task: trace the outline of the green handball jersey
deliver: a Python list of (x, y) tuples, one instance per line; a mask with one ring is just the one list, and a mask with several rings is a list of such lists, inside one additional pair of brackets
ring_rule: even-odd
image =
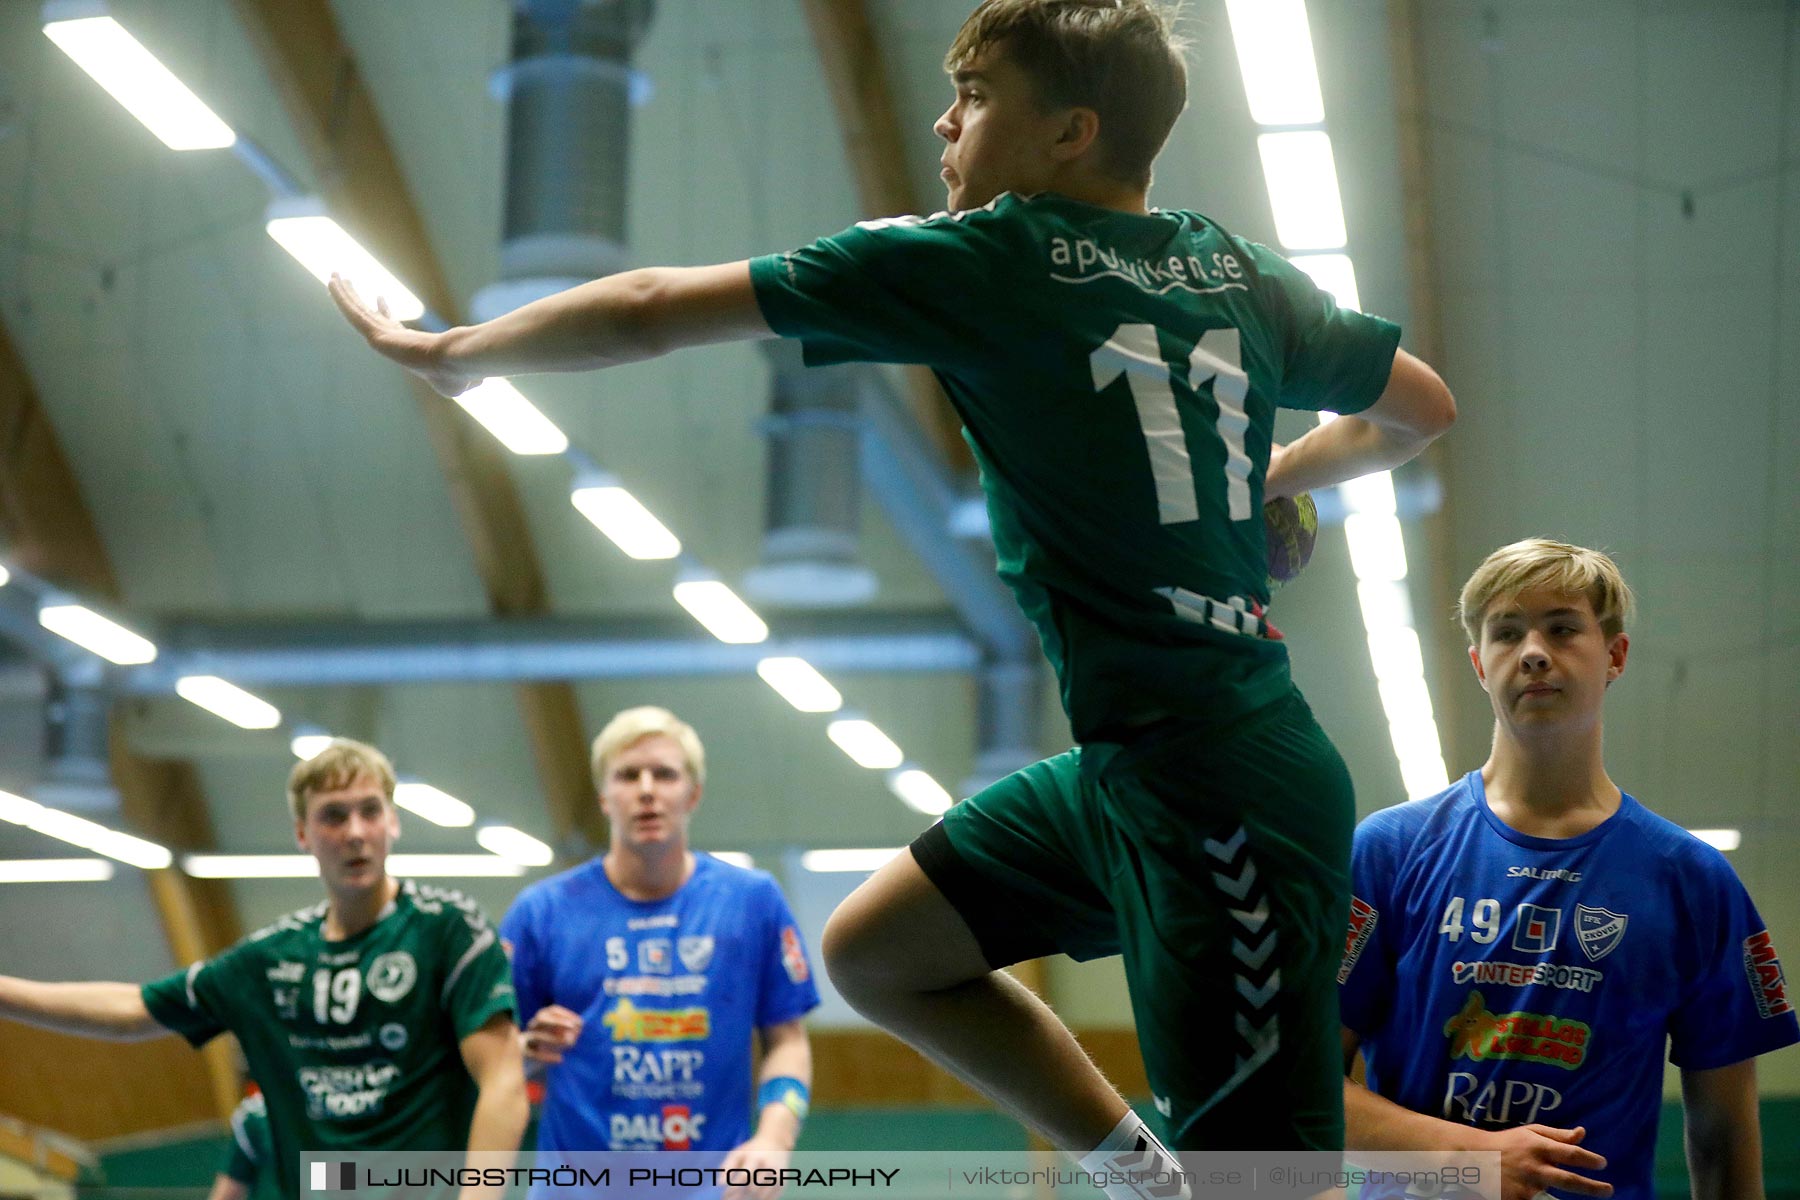
[(499, 1013), (516, 1020), (509, 962), (494, 929), (477, 906), (459, 892), (403, 881), (394, 901), (372, 927), (339, 942), (324, 939), (325, 903), (285, 916), (211, 959), (143, 986), (144, 1001), (155, 1020), (199, 1046), (224, 1031), (234, 1033), (265, 1099), (280, 1193), (291, 1198), (299, 1194), (298, 1156), (302, 1151), (459, 1149), (465, 1146), (478, 1090), (460, 1058), (459, 1042)]
[(985, 491), (1000, 571), (1040, 636), (1078, 739), (1172, 715), (1217, 723), (1276, 700), (1290, 688), (1286, 651), (1265, 617), (1267, 568), (1261, 499), (1277, 407), (1355, 413), (1373, 404), (1386, 384), (1400, 335), (1394, 324), (1337, 307), (1303, 272), (1266, 247), (1237, 238), (1194, 211), (1124, 213), (1048, 194), (1024, 198), (1008, 193), (981, 209), (866, 222), (791, 253), (754, 259), (750, 265), (758, 302), (775, 333), (801, 339), (809, 365), (859, 360), (932, 366), (964, 424)]

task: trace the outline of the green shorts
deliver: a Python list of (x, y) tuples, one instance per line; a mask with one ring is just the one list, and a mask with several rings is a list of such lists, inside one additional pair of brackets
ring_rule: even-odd
[(1348, 918), (1353, 792), (1346, 768), (1297, 690), (1286, 697), (1223, 726), (1164, 721), (1125, 743), (1093, 742), (1016, 772), (955, 807), (911, 848), (923, 871), (965, 919), (993, 967), (1059, 952), (1081, 960), (1123, 955), (1140, 1048), (1169, 1143), (1174, 1149), (1342, 1149), (1344, 1132), (1337, 982)]

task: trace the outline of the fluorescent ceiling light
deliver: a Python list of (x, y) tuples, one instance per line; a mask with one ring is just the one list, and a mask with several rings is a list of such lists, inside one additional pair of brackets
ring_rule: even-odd
[(378, 298), (385, 298), (391, 315), (401, 321), (418, 319), (425, 312), (423, 302), (323, 211), (322, 203), (313, 197), (277, 200), (269, 205), (266, 227), (268, 234), (323, 284), (335, 273), (347, 279), (362, 298), (374, 307)]
[(318, 876), (318, 863), (310, 854), (233, 855), (217, 854), (185, 855), (181, 863), (182, 872), (194, 878), (225, 879), (287, 878), (304, 878)]
[(1366, 637), (1372, 665), (1378, 679), (1422, 679), (1423, 671), (1421, 644), (1416, 631), (1407, 626), (1387, 626), (1367, 630)]
[(75, 858), (32, 860), (0, 860), (0, 883), (88, 882), (110, 880), (115, 872), (114, 863), (105, 859)]
[(1697, 829), (1688, 831), (1696, 837), (1719, 850), (1727, 852), (1737, 850), (1741, 844), (1741, 830), (1726, 828), (1724, 829)]
[[(253, 879), (262, 878), (302, 878), (317, 877), (317, 860), (306, 854), (271, 854), (267, 855), (189, 855), (182, 860), (182, 871), (194, 878)], [(517, 863), (491, 854), (391, 854), (386, 861), (387, 873), (398, 877), (517, 877), (526, 869)]]
[(160, 869), (170, 865), (173, 856), (162, 846), (106, 827), (81, 817), (55, 809), (7, 792), (0, 791), (0, 819), (143, 869)]
[(545, 866), (553, 862), (555, 855), (551, 847), (528, 833), (508, 825), (487, 825), (477, 831), (476, 840), (485, 849), (498, 856), (527, 867)]
[[(43, 32), (69, 57), (169, 148), (179, 151), (230, 147), (236, 140), (234, 132), (131, 35), (109, 16), (89, 16), (70, 20), (48, 19)], [(46, 18), (53, 18), (59, 6), (46, 7)]]
[(1321, 131), (1260, 134), (1258, 143), (1279, 240), (1287, 250), (1337, 250), (1348, 242), (1329, 135)]
[(1392, 675), (1378, 679), (1378, 687), (1384, 711), (1391, 725), (1432, 727), (1435, 742), (1434, 716), (1427, 686), (1420, 674)]
[(1442, 752), (1435, 723), (1429, 719), (1404, 721), (1390, 721), (1389, 727), (1390, 741), (1398, 761), (1403, 765), (1408, 762), (1425, 760), (1435, 757), (1441, 761)]
[(394, 800), (397, 805), (441, 826), (461, 828), (473, 825), (475, 818), (474, 810), (463, 801), (431, 785), (416, 781), (403, 781), (396, 786)]
[(1420, 799), (1436, 794), (1448, 786), (1448, 778), (1441, 756), (1431, 755), (1423, 755), (1400, 760), (1399, 764), (1406, 793), (1409, 799)]
[(749, 854), (741, 852), (713, 850), (704, 852), (723, 862), (746, 869), (754, 868), (754, 858)]
[(1397, 510), (1396, 499), (1391, 473), (1384, 471), (1379, 471), (1340, 483), (1337, 488), (1349, 512), (1393, 516)]
[(1320, 289), (1329, 294), (1339, 309), (1362, 311), (1361, 301), (1352, 260), (1345, 254), (1295, 254), (1289, 260), (1308, 275)]
[(45, 605), (39, 609), (39, 622), (46, 629), (118, 665), (138, 665), (153, 661), (158, 653), (155, 644), (82, 605), (57, 603)]
[(304, 761), (312, 758), (325, 751), (334, 739), (330, 734), (300, 733), (293, 736), (290, 742), (290, 748), (295, 757)]
[(889, 780), (889, 786), (896, 796), (913, 809), (926, 815), (939, 816), (953, 806), (955, 799), (930, 774), (920, 769), (912, 768), (896, 772)]
[(637, 560), (661, 560), (675, 557), (680, 553), (681, 543), (662, 523), (625, 488), (614, 485), (580, 486), (571, 493), (572, 505), (625, 554)]
[(880, 868), (901, 852), (904, 848), (870, 848), (866, 849), (824, 849), (804, 851), (801, 857), (801, 868), (816, 873), (843, 872), (870, 873)]
[(535, 456), (559, 454), (568, 449), (569, 441), (565, 434), (508, 381), (502, 378), (488, 378), (455, 397), (456, 403), (485, 428), (510, 451), (521, 456)]
[(276, 728), (281, 723), (281, 713), (273, 705), (219, 677), (203, 675), (181, 677), (176, 684), (176, 691), (181, 697), (246, 730), (262, 730)]
[(1399, 581), (1370, 579), (1359, 581), (1357, 588), (1359, 603), (1366, 631), (1373, 633), (1378, 630), (1399, 626), (1413, 627), (1413, 617), (1409, 594), (1404, 583)]
[(1351, 513), (1345, 517), (1344, 527), (1354, 571), (1359, 580), (1402, 581), (1407, 575), (1406, 559), (1400, 524), (1395, 517), (1362, 513)]
[(886, 770), (900, 766), (905, 758), (900, 747), (870, 721), (858, 718), (833, 720), (828, 727), (828, 735), (851, 759), (864, 768)]
[(718, 580), (702, 579), (679, 582), (673, 587), (673, 594), (678, 603), (720, 641), (730, 644), (755, 644), (768, 639), (768, 626), (728, 586)]
[(0, 563), (0, 586), (4, 586), (10, 581), (11, 577), (10, 573), (4, 565)]
[(803, 713), (829, 713), (838, 711), (844, 705), (840, 692), (802, 657), (767, 657), (758, 662), (757, 673), (772, 688), (797, 710)]
[(1226, 0), (1235, 47), (1253, 121), (1264, 126), (1319, 124), (1325, 118), (1304, 0)]

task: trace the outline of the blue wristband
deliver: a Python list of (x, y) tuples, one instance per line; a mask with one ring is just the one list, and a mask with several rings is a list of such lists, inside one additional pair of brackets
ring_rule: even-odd
[(801, 1123), (805, 1122), (810, 1110), (810, 1094), (806, 1085), (797, 1078), (782, 1076), (763, 1081), (758, 1090), (756, 1100), (756, 1110), (758, 1114), (770, 1104), (782, 1104), (792, 1112)]

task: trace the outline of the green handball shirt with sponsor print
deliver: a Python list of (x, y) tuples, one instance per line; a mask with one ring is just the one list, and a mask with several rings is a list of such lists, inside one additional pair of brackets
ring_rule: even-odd
[(1267, 568), (1261, 497), (1277, 407), (1355, 413), (1373, 404), (1386, 383), (1400, 335), (1396, 325), (1337, 307), (1303, 273), (1268, 248), (1237, 238), (1194, 211), (1126, 213), (1047, 194), (1027, 199), (1008, 193), (979, 210), (867, 222), (796, 251), (752, 260), (752, 277), (763, 313), (776, 333), (802, 339), (809, 365), (863, 360), (932, 366), (962, 419), (981, 472), (1001, 573), (1038, 631), (1078, 739), (1172, 715), (1217, 723), (1272, 702), (1290, 690), (1286, 650), (1263, 623)]
[(403, 881), (395, 899), (371, 927), (345, 940), (324, 938), (325, 903), (285, 916), (211, 959), (143, 986), (144, 1001), (155, 1020), (199, 1046), (225, 1030), (235, 1034), (265, 1097), (280, 1193), (287, 1198), (299, 1195), (298, 1155), (306, 1151), (461, 1149), (465, 1147), (478, 1090), (460, 1057), (459, 1042), (499, 1013), (516, 1019), (510, 966), (495, 931), (479, 908), (459, 892)]

